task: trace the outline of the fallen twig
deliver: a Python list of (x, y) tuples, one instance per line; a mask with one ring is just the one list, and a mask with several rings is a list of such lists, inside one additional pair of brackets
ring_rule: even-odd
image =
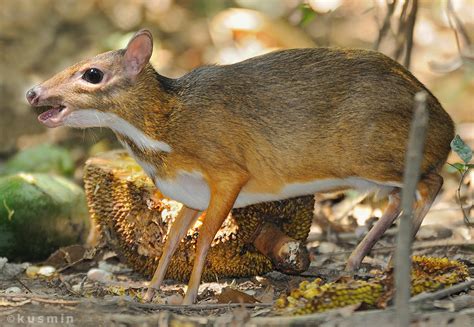
[(55, 297), (55, 298), (44, 296), (39, 296), (31, 294), (19, 293), (15, 294), (0, 294), (0, 298), (14, 299), (28, 299), (39, 302), (53, 304), (78, 304), (92, 302), (98, 305), (104, 305), (104, 306), (122, 303), (138, 308), (146, 309), (178, 311), (184, 310), (207, 310), (231, 308), (244, 307), (242, 308), (265, 307), (271, 307), (274, 303), (222, 303), (199, 304), (187, 305), (157, 304), (155, 303), (144, 303), (138, 302), (125, 298), (116, 298), (108, 300), (102, 299), (91, 299), (69, 300)]
[(126, 299), (120, 298), (119, 299), (107, 300), (105, 301), (101, 300), (100, 303), (106, 305), (122, 302), (137, 308), (157, 310), (168, 310), (172, 311), (193, 310), (193, 311), (206, 310), (222, 309), (231, 308), (242, 308), (265, 307), (269, 307), (273, 306), (273, 303), (218, 303), (202, 304), (182, 305), (166, 304), (146, 303), (138, 302)]
[(72, 305), (79, 304), (83, 302), (84, 301), (76, 300), (72, 300), (56, 299), (52, 299), (40, 297), (30, 297), (31, 301), (33, 301), (50, 304)]
[(0, 294), (0, 299), (4, 298), (5, 299), (29, 300), (39, 302), (51, 304), (67, 304), (69, 305), (74, 304), (78, 304), (84, 302), (81, 300), (69, 300), (60, 298), (58, 299), (55, 295), (54, 297), (40, 296), (34, 294), (22, 293), (17, 293), (13, 294)]
[(474, 297), (473, 295), (465, 294), (466, 295), (458, 296), (451, 300), (435, 301), (434, 303), (434, 307), (437, 308), (441, 308), (446, 309), (452, 312), (456, 312), (466, 308), (470, 308), (474, 307)]
[(22, 282), (20, 278), (17, 277), (19, 276), (15, 276), (14, 279), (20, 284), (29, 292), (33, 293), (33, 292), (26, 284)]
[(60, 273), (80, 263), (84, 261), (86, 258), (83, 257), (73, 262), (68, 264), (65, 266), (58, 269), (57, 270), (58, 273)]
[(441, 299), (450, 295), (458, 293), (462, 291), (471, 287), (474, 283), (474, 279), (469, 279), (469, 280), (435, 292), (427, 293), (422, 293), (417, 295), (413, 297), (408, 301), (411, 303), (417, 303), (421, 302)]

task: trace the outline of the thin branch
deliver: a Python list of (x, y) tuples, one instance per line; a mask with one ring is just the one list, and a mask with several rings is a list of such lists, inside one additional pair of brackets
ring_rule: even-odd
[(382, 41), (385, 37), (390, 27), (391, 19), (395, 10), (397, 4), (397, 0), (393, 0), (392, 2), (387, 1), (387, 13), (384, 19), (382, 26), (379, 31), (378, 37), (374, 45), (374, 50), (379, 50)]
[(447, 0), (447, 10), (448, 22), (450, 26), (453, 30), (455, 34), (456, 42), (459, 54), (460, 54), (462, 58), (462, 54), (463, 56), (461, 44), (458, 32), (459, 30), (459, 32), (469, 48), (471, 44), (471, 41), (467, 32), (462, 22), (457, 15), (453, 8), (451, 0)]
[(403, 4), (402, 10), (400, 15), (399, 20), (398, 30), (395, 37), (395, 41), (397, 45), (397, 47), (395, 51), (394, 58), (398, 61), (400, 58), (404, 50), (404, 42), (405, 38), (404, 36), (406, 28), (407, 21), (406, 17), (409, 4), (410, 4), (411, 0), (406, 0)]
[(415, 296), (410, 299), (410, 303), (416, 303), (433, 300), (437, 300), (460, 292), (469, 288), (474, 285), (474, 279), (470, 279), (466, 281), (452, 286), (435, 292), (426, 293), (422, 293)]
[(78, 264), (82, 262), (88, 258), (82, 257), (81, 258), (73, 262), (68, 264), (65, 266), (58, 269), (57, 272), (60, 273)]
[(465, 225), (470, 228), (474, 227), (474, 223), (471, 222), (469, 217), (473, 206), (472, 205), (468, 208), (465, 210), (462, 203), (461, 196), (461, 189), (465, 178), (470, 169), (469, 168), (461, 174), (461, 179), (458, 186), (456, 194), (457, 194), (457, 198), (462, 212)]
[(411, 56), (413, 45), (413, 37), (415, 24), (418, 10), (418, 0), (413, 0), (413, 2), (411, 10), (408, 19), (406, 34), (406, 47), (404, 65), (407, 69), (409, 69), (411, 61)]
[(415, 105), (414, 118), (411, 126), (407, 152), (405, 160), (405, 168), (401, 202), (402, 212), (397, 240), (396, 257), (395, 275), (396, 295), (395, 299), (397, 314), (397, 320), (398, 326), (408, 326), (410, 322), (410, 309), (408, 304), (411, 293), (411, 257), (412, 233), (412, 212), (417, 186), (420, 176), (420, 169), (422, 160), (428, 117), (426, 109), (426, 101), (427, 93), (423, 91), (415, 94)]
[(34, 293), (29, 287), (18, 278), (18, 276), (15, 276), (14, 279), (25, 288), (28, 292), (33, 293)]

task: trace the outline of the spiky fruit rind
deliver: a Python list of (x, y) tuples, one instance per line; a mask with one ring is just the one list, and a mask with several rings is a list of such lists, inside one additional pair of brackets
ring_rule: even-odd
[[(150, 180), (144, 174), (139, 166), (124, 152), (114, 151), (89, 160), (86, 164), (84, 178), (90, 213), (92, 217), (99, 225), (102, 236), (121, 257), (135, 270), (152, 277), (162, 253), (162, 248), (170, 227), (181, 205), (175, 201), (164, 199), (158, 192)], [(310, 228), (314, 203), (312, 197), (299, 198), (269, 203), (265, 203), (234, 210), (226, 220), (216, 236), (208, 255), (203, 274), (203, 280), (215, 280), (220, 277), (243, 277), (263, 274), (273, 269), (272, 262), (265, 256), (253, 248), (249, 241), (252, 234), (263, 221), (263, 217), (269, 219), (298, 240), (305, 240)], [(196, 242), (200, 225), (199, 221), (189, 232), (178, 248), (167, 271), (166, 278), (185, 281), (189, 278), (193, 264)]]
[(455, 260), (450, 260), (447, 258), (441, 258), (421, 256), (413, 256), (412, 261), (412, 296), (420, 293), (433, 291), (454, 285), (455, 284), (464, 281), (470, 275), (467, 267), (465, 264)]
[[(294, 289), (287, 295), (282, 295), (275, 303), (275, 308), (282, 313), (298, 315), (324, 311), (349, 305), (363, 303), (373, 307), (383, 306), (393, 294), (393, 268), (384, 274), (382, 272), (367, 281), (351, 279), (342, 279), (336, 282), (324, 283), (319, 277), (312, 282), (306, 281), (301, 282), (298, 288)], [(448, 287), (466, 280), (469, 275), (467, 266), (461, 262), (444, 258), (439, 258), (420, 256), (414, 256), (412, 260), (413, 264), (411, 273), (412, 277), (412, 295)]]
[(297, 315), (319, 312), (355, 304), (364, 303), (371, 305), (375, 305), (376, 301), (383, 291), (383, 287), (380, 283), (369, 281), (357, 280), (334, 282), (323, 284), (321, 279), (318, 278), (311, 282), (302, 282), (297, 289), (291, 291), (289, 295), (280, 297), (275, 303), (275, 307), (282, 312)]

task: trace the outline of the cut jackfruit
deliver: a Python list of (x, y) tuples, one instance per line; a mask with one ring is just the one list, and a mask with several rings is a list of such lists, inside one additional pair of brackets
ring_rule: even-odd
[[(299, 315), (325, 311), (350, 305), (363, 303), (372, 307), (377, 307), (383, 302), (387, 302), (394, 293), (393, 268), (387, 272), (382, 272), (367, 281), (347, 278), (335, 282), (325, 283), (318, 278), (311, 282), (304, 281), (299, 284), (299, 288), (292, 290), (289, 294), (281, 296), (275, 303), (275, 308), (281, 313)], [(438, 290), (466, 280), (468, 276), (468, 269), (463, 263), (442, 258), (437, 258), (421, 256), (413, 256), (413, 264), (411, 273), (412, 277), (412, 295)]]
[[(84, 179), (89, 208), (92, 218), (98, 225), (102, 238), (135, 270), (152, 277), (160, 258), (166, 237), (173, 221), (182, 205), (175, 201), (164, 198), (134, 160), (123, 151), (112, 151), (87, 160)], [(313, 215), (314, 199), (312, 195), (286, 200), (259, 204), (232, 210), (217, 234), (208, 253), (203, 274), (203, 280), (215, 280), (220, 277), (243, 277), (263, 274), (280, 267), (286, 272), (297, 273), (305, 270), (310, 262), (304, 244), (309, 232)], [(187, 281), (192, 269), (197, 238), (201, 223), (199, 219), (195, 226), (191, 228), (173, 256), (165, 277), (181, 281)], [(278, 241), (284, 237), (281, 248), (273, 249), (264, 256), (253, 244)], [(292, 242), (299, 244), (298, 248), (287, 246)], [(288, 252), (295, 254), (291, 257)]]

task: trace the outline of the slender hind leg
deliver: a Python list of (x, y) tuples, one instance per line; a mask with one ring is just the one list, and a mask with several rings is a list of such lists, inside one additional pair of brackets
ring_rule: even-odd
[(374, 245), (388, 228), (392, 225), (393, 221), (397, 218), (401, 211), (400, 194), (400, 189), (396, 188), (389, 196), (389, 202), (385, 212), (363, 239), (349, 257), (345, 270), (348, 271), (358, 269), (363, 259), (370, 251)]
[(436, 173), (430, 173), (423, 178), (418, 184), (417, 188), (417, 192), (418, 198), (415, 205), (414, 211), (412, 233), (413, 237), (415, 236), (419, 229), (421, 225), (424, 218), (428, 212), (430, 208), (441, 188), (443, 184), (443, 178)]
[[(365, 256), (369, 253), (373, 246), (377, 241), (393, 222), (399, 214), (401, 210), (400, 195), (400, 189), (397, 189), (391, 193), (389, 200), (389, 204), (385, 212), (381, 218), (358, 245), (349, 258), (346, 266), (346, 270), (353, 270), (357, 269)], [(412, 237), (414, 237), (419, 229), (422, 222), (443, 184), (443, 180), (441, 176), (436, 173), (431, 173), (423, 177), (418, 184), (417, 189), (418, 198), (415, 204), (413, 219)]]
[[(435, 199), (441, 188), (443, 183), (443, 178), (436, 173), (431, 173), (423, 177), (418, 184), (417, 189), (417, 199), (414, 206), (414, 210), (412, 218), (412, 238), (414, 239), (416, 234), (420, 227), (424, 218), (428, 212)], [(389, 262), (388, 266), (393, 266), (394, 262), (394, 255), (392, 255)]]

